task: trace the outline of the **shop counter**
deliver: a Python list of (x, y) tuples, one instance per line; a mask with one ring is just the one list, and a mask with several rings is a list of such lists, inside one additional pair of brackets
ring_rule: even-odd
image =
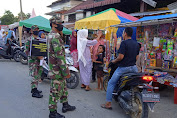
[[(177, 73), (177, 69), (166, 69), (159, 67), (148, 67), (145, 69), (152, 70), (153, 70), (161, 72), (167, 72), (171, 75), (175, 77), (176, 77)], [(175, 86), (171, 84), (172, 82), (165, 81), (163, 84), (165, 85), (174, 87), (174, 104), (177, 104), (177, 86)], [(159, 81), (158, 83), (157, 79), (154, 79), (153, 81), (155, 84), (155, 86), (159, 86)], [(162, 84), (161, 82), (160, 84)]]

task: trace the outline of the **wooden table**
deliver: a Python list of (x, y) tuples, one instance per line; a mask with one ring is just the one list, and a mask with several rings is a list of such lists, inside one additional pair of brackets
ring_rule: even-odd
[[(175, 77), (177, 74), (177, 69), (166, 69), (159, 67), (147, 67), (146, 69), (159, 71), (162, 72), (167, 72), (173, 76)], [(177, 104), (177, 87), (174, 87), (174, 100), (174, 104)], [(171, 86), (173, 87), (174, 86), (170, 85), (170, 82), (165, 82), (164, 85)], [(156, 86), (159, 86), (159, 82), (156, 81), (158, 80), (154, 80), (152, 81), (156, 83)]]

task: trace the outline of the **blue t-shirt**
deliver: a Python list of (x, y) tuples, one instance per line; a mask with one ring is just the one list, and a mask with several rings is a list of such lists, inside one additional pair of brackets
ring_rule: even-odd
[(140, 51), (139, 44), (137, 42), (131, 39), (127, 39), (129, 40), (122, 41), (119, 49), (118, 52), (119, 53), (124, 55), (124, 58), (120, 61), (119, 66), (120, 67), (127, 67), (136, 65), (136, 56), (139, 55), (139, 49)]

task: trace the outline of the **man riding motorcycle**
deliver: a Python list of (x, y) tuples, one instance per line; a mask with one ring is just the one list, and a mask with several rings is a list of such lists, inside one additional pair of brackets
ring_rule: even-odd
[(126, 73), (137, 72), (138, 72), (138, 70), (136, 66), (136, 60), (138, 59), (139, 51), (139, 44), (135, 41), (131, 39), (133, 33), (133, 29), (129, 27), (126, 27), (124, 31), (122, 36), (123, 36), (124, 41), (122, 41), (118, 52), (119, 54), (117, 58), (110, 63), (115, 64), (118, 62), (119, 62), (119, 66), (115, 71), (113, 75), (109, 81), (108, 84), (106, 98), (106, 104), (101, 105), (102, 108), (108, 109), (112, 109), (111, 105), (112, 99), (112, 94), (117, 83), (122, 75)]

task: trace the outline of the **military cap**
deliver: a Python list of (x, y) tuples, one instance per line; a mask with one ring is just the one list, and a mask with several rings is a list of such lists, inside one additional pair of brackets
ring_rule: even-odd
[(54, 16), (50, 19), (50, 23), (64, 23), (64, 21), (62, 21), (60, 17)]
[(31, 28), (31, 30), (38, 29), (36, 28), (40, 29), (39, 28), (37, 25), (33, 25)]

